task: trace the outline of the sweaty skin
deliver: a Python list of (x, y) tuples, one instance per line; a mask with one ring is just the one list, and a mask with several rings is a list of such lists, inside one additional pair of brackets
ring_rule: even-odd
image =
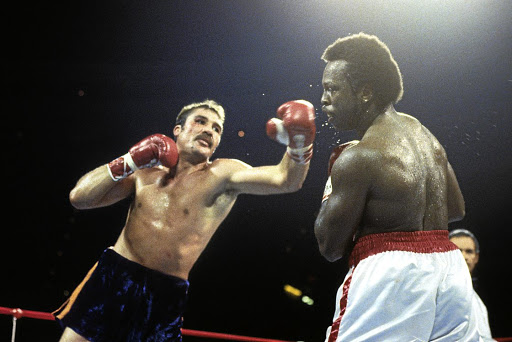
[[(124, 228), (113, 248), (118, 253), (126, 258), (153, 270), (184, 279), (188, 279), (190, 271), (216, 230), (232, 208), (238, 195), (243, 193), (261, 195), (278, 194), (297, 191), (301, 188), (309, 168), (309, 163), (295, 163), (286, 152), (279, 164), (270, 166), (252, 167), (236, 159), (217, 159), (211, 163), (210, 158), (221, 141), (223, 123), (216, 111), (200, 107), (191, 110), (184, 124), (176, 125), (173, 130), (179, 155), (178, 164), (170, 169), (163, 166), (141, 169), (116, 182), (111, 178), (107, 165), (103, 165), (82, 176), (70, 193), (70, 200), (73, 206), (79, 209), (87, 209), (107, 206), (129, 197), (133, 197)], [(60, 341), (72, 342), (82, 342), (87, 340), (66, 326)], [(315, 124), (305, 117), (299, 126), (309, 125), (312, 130)]]
[(237, 193), (226, 189), (226, 176), (222, 174), (230, 168), (243, 168), (241, 163), (217, 160), (211, 164), (205, 165), (185, 176), (172, 178), (168, 176), (169, 171), (162, 169), (146, 169), (135, 176), (135, 199), (131, 206), (126, 224), (114, 248), (120, 254), (149, 268), (186, 279), (193, 265), (222, 221), (227, 215), (235, 202)]
[(380, 111), (370, 100), (367, 109), (362, 106), (372, 97), (371, 89), (364, 88), (358, 93), (353, 92), (342, 72), (344, 65), (343, 61), (328, 62), (324, 74), (324, 92), (322, 103), (331, 123), (341, 130), (356, 130), (362, 138), (357, 145), (343, 152), (335, 162), (331, 171), (332, 193), (327, 201), (323, 203), (315, 224), (315, 233), (322, 255), (332, 262), (339, 259), (348, 252), (355, 238), (375, 233), (399, 231), (419, 231), (447, 229), (449, 222), (460, 219), (464, 216), (464, 201), (454, 173), (443, 148), (436, 138), (416, 119), (408, 115), (396, 112), (392, 104)]
[(183, 126), (179, 125), (174, 128), (179, 156), (178, 165), (171, 170), (162, 166), (139, 170), (119, 182), (112, 181), (105, 166), (101, 166), (82, 177), (70, 194), (71, 203), (76, 207), (82, 209), (106, 206), (130, 196), (134, 196), (125, 225), (114, 247), (115, 251), (128, 259), (155, 270), (184, 279), (188, 279), (190, 270), (211, 238), (234, 204), (237, 197), (240, 193), (259, 194), (274, 194), (297, 191), (301, 187), (310, 164), (300, 164), (293, 162), (286, 153), (280, 163), (272, 166), (252, 167), (238, 160), (232, 159), (218, 159), (210, 163), (209, 159), (220, 142), (222, 124), (216, 113), (208, 109), (198, 108), (190, 115)]

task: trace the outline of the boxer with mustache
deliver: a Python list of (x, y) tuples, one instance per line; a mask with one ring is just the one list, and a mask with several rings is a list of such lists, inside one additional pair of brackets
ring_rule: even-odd
[(85, 174), (71, 191), (70, 200), (73, 206), (81, 210), (107, 206), (129, 197), (133, 197), (125, 224), (115, 245), (106, 249), (96, 264), (62, 307), (53, 314), (65, 329), (60, 341), (181, 341), (182, 316), (187, 296), (189, 272), (219, 226), (229, 213), (239, 194), (268, 195), (299, 191), (308, 172), (315, 132), (315, 113), (312, 105), (305, 101), (289, 101), (278, 108), (277, 118), (267, 122), (267, 133), (270, 137), (286, 144), (289, 148), (277, 165), (253, 167), (239, 160), (231, 159), (210, 160), (221, 139), (224, 121), (224, 109), (212, 99), (186, 106), (179, 112), (173, 131), (176, 141), (162, 134), (151, 135), (134, 146), (124, 155)]

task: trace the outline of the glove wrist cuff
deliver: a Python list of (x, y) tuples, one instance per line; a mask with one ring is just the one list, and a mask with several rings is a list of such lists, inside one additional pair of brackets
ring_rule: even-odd
[(132, 158), (131, 154), (129, 152), (107, 164), (107, 168), (110, 176), (116, 182), (127, 177), (135, 171), (139, 169), (136, 165)]
[(287, 148), (287, 153), (291, 159), (300, 164), (307, 164), (311, 160), (313, 152), (313, 144), (311, 144), (307, 146), (302, 148), (291, 148), (289, 145)]

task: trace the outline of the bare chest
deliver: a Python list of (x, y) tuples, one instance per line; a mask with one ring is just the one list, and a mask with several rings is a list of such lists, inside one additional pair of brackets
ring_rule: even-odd
[(156, 219), (162, 219), (166, 217), (176, 219), (182, 219), (191, 215), (196, 216), (204, 214), (204, 212), (213, 206), (215, 201), (215, 194), (218, 190), (218, 185), (208, 177), (199, 175), (197, 176), (191, 176), (181, 180), (161, 178), (155, 182), (138, 187), (132, 209), (142, 211), (145, 216), (150, 216)]

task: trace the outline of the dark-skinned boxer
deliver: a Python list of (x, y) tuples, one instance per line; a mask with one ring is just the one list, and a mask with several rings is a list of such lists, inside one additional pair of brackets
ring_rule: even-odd
[(417, 119), (396, 111), (393, 105), (401, 99), (403, 90), (401, 73), (387, 46), (376, 37), (361, 33), (337, 40), (326, 49), (322, 57), (327, 64), (323, 74), (322, 108), (331, 124), (339, 131), (356, 131), (359, 141), (338, 148), (331, 157), (329, 180), (326, 186), (319, 214), (315, 223), (315, 231), (320, 251), (325, 258), (332, 262), (348, 255), (349, 271), (338, 291), (333, 322), (327, 332), (326, 341), (478, 341), (475, 319), (471, 309), (472, 295), (471, 280), (463, 258), (457, 248), (448, 238), (448, 223), (464, 217), (464, 201), (454, 173), (441, 144)]

